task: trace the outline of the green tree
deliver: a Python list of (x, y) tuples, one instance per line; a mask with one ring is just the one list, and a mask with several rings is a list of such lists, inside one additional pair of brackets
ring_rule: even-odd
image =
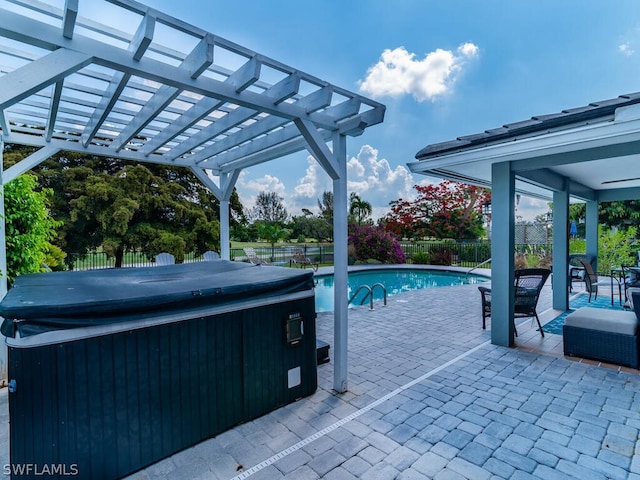
[(367, 222), (367, 220), (372, 213), (372, 205), (368, 202), (362, 199), (354, 192), (351, 192), (349, 199), (349, 223), (356, 223), (361, 226), (364, 223), (372, 223), (371, 221)]
[(56, 222), (49, 214), (49, 206), (52, 193), (50, 189), (36, 190), (37, 182), (36, 177), (30, 174), (26, 174), (18, 177), (4, 186), (5, 215), (7, 254), (7, 278), (9, 286), (18, 275), (43, 271), (47, 263), (55, 267), (52, 260), (56, 257), (61, 260), (62, 256), (49, 242), (57, 235), (55, 229), (60, 226), (62, 222)]
[(276, 192), (266, 192), (262, 191), (257, 195), (255, 205), (252, 211), (252, 217), (255, 222), (277, 223), (282, 224), (286, 223), (289, 215), (283, 203), (283, 199)]
[(333, 230), (333, 226), (326, 221), (327, 220), (320, 216), (314, 216), (310, 211), (309, 214), (298, 216), (294, 216), (289, 223), (288, 226), (291, 231), (292, 238), (298, 238), (302, 237), (315, 239), (320, 242), (325, 241), (330, 241), (332, 238)]
[[(52, 216), (64, 222), (55, 243), (68, 253), (82, 256), (94, 249), (103, 248), (106, 253), (115, 257), (117, 266), (121, 266), (124, 253), (134, 249), (140, 250), (151, 258), (164, 250), (175, 255), (177, 261), (182, 261), (186, 252), (201, 254), (208, 250), (219, 250), (219, 201), (188, 169), (152, 164), (143, 164), (123, 161), (111, 158), (87, 156), (69, 152), (63, 152), (41, 164), (36, 170), (41, 187), (53, 189)], [(247, 221), (235, 190), (230, 201), (231, 226)], [(14, 163), (29, 154), (29, 150), (15, 147), (9, 160)], [(72, 266), (74, 258), (70, 255), (66, 260)]]
[(333, 225), (334, 199), (333, 192), (329, 191), (324, 191), (321, 199), (317, 199), (318, 206), (320, 210), (320, 216), (326, 220), (330, 225)]
[[(640, 228), (640, 200), (626, 200), (624, 201), (600, 202), (598, 208), (598, 223), (610, 228), (626, 228), (630, 226)], [(576, 203), (570, 205), (569, 209), (570, 220), (578, 221), (580, 219), (586, 217), (586, 203)]]

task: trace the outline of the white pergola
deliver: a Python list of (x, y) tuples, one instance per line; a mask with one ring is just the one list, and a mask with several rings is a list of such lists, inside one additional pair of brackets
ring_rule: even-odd
[[(334, 200), (335, 280), (334, 389), (339, 392), (347, 391), (347, 221), (346, 136), (358, 136), (368, 127), (383, 122), (385, 107), (381, 104), (334, 85), (132, 0), (104, 0), (53, 2), (0, 0), (0, 122), (1, 142), (39, 147), (36, 153), (7, 169), (0, 169), (0, 186), (5, 184), (61, 150), (189, 168), (220, 200), (221, 236), (221, 258), (229, 259), (229, 200), (240, 170), (307, 149), (333, 180)], [(0, 230), (0, 270), (6, 271), (5, 225)], [(83, 7), (101, 8), (100, 21), (83, 16)], [(1, 278), (0, 295), (6, 294), (6, 277)], [(0, 216), (4, 209), (0, 201)]]
[(492, 312), (491, 333), (492, 343), (505, 346), (514, 346), (514, 327), (511, 321), (514, 311), (514, 196), (519, 193), (553, 201), (553, 308), (564, 310), (568, 309), (568, 276), (560, 273), (568, 271), (569, 203), (573, 199), (586, 203), (586, 253), (598, 256), (598, 204), (604, 201), (640, 199), (640, 93), (633, 93), (552, 114), (543, 115), (446, 142), (428, 145), (415, 155), (419, 161), (408, 164), (412, 172), (489, 187), (492, 191)]

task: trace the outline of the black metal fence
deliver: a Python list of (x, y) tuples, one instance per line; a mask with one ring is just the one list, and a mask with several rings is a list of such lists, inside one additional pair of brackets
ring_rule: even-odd
[[(333, 245), (301, 245), (297, 244), (285, 246), (280, 245), (273, 248), (269, 246), (261, 247), (254, 247), (256, 254), (262, 259), (277, 265), (290, 265), (294, 248), (301, 248), (305, 256), (311, 259), (314, 263), (333, 264)], [(103, 252), (90, 252), (84, 255), (72, 254), (68, 258), (74, 270), (98, 269), (115, 267), (115, 258)], [(149, 258), (141, 252), (127, 252), (123, 258), (122, 267), (132, 267), (155, 266), (154, 258)], [(230, 259), (236, 261), (249, 261), (242, 248), (231, 248), (230, 253)], [(196, 256), (193, 252), (185, 255), (184, 263), (196, 262), (204, 260), (201, 256)]]
[(401, 245), (408, 262), (417, 263), (425, 263), (437, 265), (454, 265), (466, 267), (473, 267), (491, 258), (491, 244), (487, 242), (462, 242), (458, 243), (454, 242), (429, 242), (407, 243), (402, 242)]
[[(307, 245), (295, 244), (295, 245), (280, 246), (272, 247), (268, 246), (262, 247), (253, 247), (259, 258), (270, 262), (276, 265), (290, 265), (294, 249), (302, 249), (304, 256), (309, 258), (312, 262), (322, 264), (332, 264), (334, 260), (334, 245), (311, 244)], [(230, 259), (236, 261), (248, 261), (247, 256), (242, 248), (232, 248), (230, 252)]]
[[(115, 257), (109, 256), (103, 252), (90, 252), (84, 255), (76, 254), (70, 254), (66, 260), (71, 264), (73, 270), (83, 270), (94, 269), (115, 268)], [(141, 252), (127, 252), (124, 256), (122, 264), (123, 267), (136, 267), (151, 266), (155, 265), (155, 261), (152, 257), (151, 259)], [(202, 257), (197, 257), (192, 253), (185, 255), (185, 263), (202, 260)]]
[[(491, 244), (487, 242), (419, 242), (415, 243), (401, 242), (401, 246), (406, 256), (408, 263), (424, 263), (444, 265), (455, 265), (465, 267), (473, 267), (491, 258)], [(294, 248), (301, 248), (306, 256), (316, 263), (327, 265), (333, 264), (334, 258), (334, 245), (310, 244), (306, 245), (294, 244), (296, 245), (254, 247), (256, 254), (262, 259), (277, 265), (290, 266)], [(115, 268), (115, 259), (102, 252), (92, 252), (85, 255), (72, 255), (73, 269), (79, 270), (88, 269)], [(545, 256), (551, 253), (551, 244), (516, 244), (516, 252), (521, 254)], [(150, 259), (140, 252), (129, 252), (124, 256), (123, 267), (149, 266), (155, 265), (154, 259)], [(230, 259), (236, 261), (249, 261), (242, 248), (231, 248), (230, 253)], [(184, 263), (202, 261), (203, 258), (192, 253), (185, 255)]]

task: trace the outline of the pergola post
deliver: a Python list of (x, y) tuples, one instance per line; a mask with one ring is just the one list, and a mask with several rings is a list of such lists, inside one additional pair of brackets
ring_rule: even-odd
[(222, 191), (222, 195), (219, 199), (220, 203), (220, 254), (222, 259), (230, 261), (230, 198), (239, 175), (240, 171), (239, 169), (234, 171), (230, 174), (224, 173), (220, 175), (220, 186)]
[(340, 393), (346, 392), (348, 388), (348, 303), (347, 295), (348, 291), (348, 272), (347, 249), (348, 238), (347, 225), (347, 180), (346, 157), (346, 137), (336, 133), (333, 138), (333, 153), (339, 176), (333, 182), (334, 206), (333, 220), (334, 232), (334, 363), (334, 390)]
[[(365, 129), (383, 122), (386, 107), (381, 104), (209, 32), (133, 1), (109, 1), (119, 13), (107, 17), (108, 24), (78, 16), (77, 0), (67, 2), (64, 9), (21, 3), (20, 12), (0, 7), (0, 53), (7, 57), (10, 70), (0, 74), (0, 127), (3, 142), (42, 148), (35, 154), (0, 175), (0, 185), (60, 150), (191, 169), (220, 201), (220, 257), (230, 259), (230, 197), (241, 170), (309, 149), (334, 182), (337, 286), (336, 305), (336, 391), (347, 389), (346, 220), (346, 136), (360, 136)], [(117, 18), (140, 18), (136, 34), (120, 30)], [(67, 98), (74, 98), (73, 122), (64, 108)], [(174, 35), (193, 37), (194, 43), (173, 42)], [(98, 35), (74, 35), (75, 28), (90, 30)], [(130, 121), (111, 121), (113, 113)], [(332, 140), (335, 153), (326, 145)], [(96, 83), (96, 70), (102, 80)], [(219, 176), (219, 185), (212, 180)]]
[(0, 300), (6, 295), (8, 290), (7, 273), (7, 261), (6, 242), (5, 199), (4, 166), (3, 159), (4, 143), (0, 138), (0, 184), (2, 201), (0, 203)]
[[(7, 293), (8, 289), (7, 274), (6, 228), (4, 174), (4, 165), (3, 160), (4, 142), (0, 138), (0, 189), (1, 187), (0, 197), (3, 201), (0, 201), (0, 300), (2, 300)], [(8, 353), (6, 343), (3, 341), (0, 346), (0, 379), (8, 379)]]
[(492, 164), (492, 217), (502, 220), (492, 224), (491, 260), (492, 296), (491, 327), (491, 342), (496, 345), (514, 347), (514, 325), (512, 320), (514, 315), (514, 257), (515, 247), (514, 243), (515, 205), (515, 176), (508, 161)]
[(553, 192), (553, 269), (554, 273), (552, 302), (553, 308), (563, 310), (568, 310), (568, 289), (569, 285), (568, 272), (569, 265), (568, 258), (569, 218), (569, 201), (568, 182), (565, 180), (565, 187), (561, 190), (557, 190)]
[(220, 257), (225, 260), (230, 260), (230, 216), (229, 212), (230, 204), (229, 200), (220, 200), (220, 206), (219, 204), (220, 212), (219, 211), (220, 219)]
[(192, 171), (198, 178), (216, 197), (219, 201), (220, 234), (220, 257), (225, 260), (230, 260), (230, 218), (229, 209), (230, 203), (229, 201), (239, 174), (240, 170), (235, 170), (230, 174), (224, 173), (220, 174), (220, 186), (217, 186), (204, 170), (199, 168), (191, 168)]

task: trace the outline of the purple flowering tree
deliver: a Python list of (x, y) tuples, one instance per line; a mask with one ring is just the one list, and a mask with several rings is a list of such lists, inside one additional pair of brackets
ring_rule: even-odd
[(384, 227), (380, 226), (350, 224), (348, 242), (354, 252), (356, 260), (365, 261), (372, 259), (377, 260), (383, 263), (396, 264), (400, 264), (405, 263), (406, 259), (401, 247), (396, 236), (392, 232), (386, 231)]

